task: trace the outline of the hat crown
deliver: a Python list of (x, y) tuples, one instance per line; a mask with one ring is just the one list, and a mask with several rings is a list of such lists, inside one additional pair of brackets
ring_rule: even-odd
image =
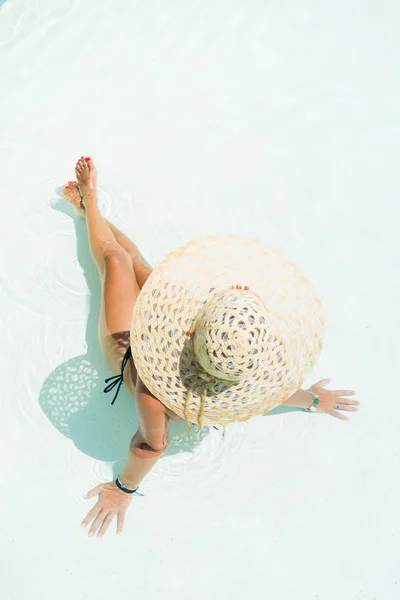
[(248, 291), (231, 290), (213, 299), (204, 306), (196, 320), (195, 330), (193, 338), (193, 348), (196, 359), (203, 370), (217, 379), (230, 382), (237, 382), (244, 378), (249, 379), (256, 377), (265, 366), (268, 356), (268, 343), (269, 339), (268, 318), (266, 307), (256, 295)]

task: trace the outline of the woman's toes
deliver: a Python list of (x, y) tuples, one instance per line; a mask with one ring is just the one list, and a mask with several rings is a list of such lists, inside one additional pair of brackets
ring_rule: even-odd
[(62, 194), (64, 198), (74, 205), (77, 211), (77, 216), (80, 218), (85, 218), (85, 210), (82, 205), (81, 196), (78, 189), (78, 185), (76, 181), (71, 181), (67, 183), (69, 184), (64, 185), (63, 188)]
[(77, 163), (76, 168), (81, 174), (83, 174), (87, 168), (86, 164), (84, 159), (79, 159)]
[(63, 196), (68, 200), (74, 203), (79, 205), (80, 203), (80, 196), (77, 188), (77, 184), (76, 183), (71, 181), (67, 183), (67, 184), (63, 186)]
[(88, 185), (91, 187), (96, 186), (96, 170), (92, 160), (90, 157), (81, 157), (76, 164), (75, 170), (78, 181), (80, 185)]
[(92, 158), (88, 157), (84, 160), (86, 160), (88, 167), (90, 171), (91, 178), (92, 178), (94, 182), (97, 178), (97, 170), (94, 162)]

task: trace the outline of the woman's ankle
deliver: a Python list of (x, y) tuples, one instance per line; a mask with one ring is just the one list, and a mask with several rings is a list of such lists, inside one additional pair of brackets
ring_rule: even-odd
[(86, 208), (88, 204), (96, 203), (97, 199), (96, 190), (88, 185), (80, 185), (82, 203), (85, 208)]

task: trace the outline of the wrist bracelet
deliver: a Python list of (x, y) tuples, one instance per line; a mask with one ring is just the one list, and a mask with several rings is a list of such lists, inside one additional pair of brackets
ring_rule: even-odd
[(313, 397), (312, 404), (310, 407), (304, 409), (305, 411), (310, 412), (316, 412), (317, 410), (317, 406), (320, 402), (320, 399), (318, 395), (313, 392), (311, 388), (310, 388), (305, 391), (311, 393)]
[(120, 482), (119, 477), (117, 477), (115, 481), (116, 484), (118, 488), (127, 493), (132, 494), (136, 492), (137, 492), (139, 486), (138, 485), (135, 489), (129, 488)]

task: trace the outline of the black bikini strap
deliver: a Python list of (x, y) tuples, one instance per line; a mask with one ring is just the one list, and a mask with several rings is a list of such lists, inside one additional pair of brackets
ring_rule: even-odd
[(129, 345), (128, 347), (122, 361), (121, 367), (121, 371), (120, 375), (115, 375), (104, 380), (108, 385), (104, 388), (104, 392), (107, 393), (111, 391), (116, 386), (118, 386), (113, 400), (110, 405), (113, 405), (119, 393), (121, 386), (124, 382), (123, 381), (123, 374), (125, 367), (132, 355), (131, 348)]

